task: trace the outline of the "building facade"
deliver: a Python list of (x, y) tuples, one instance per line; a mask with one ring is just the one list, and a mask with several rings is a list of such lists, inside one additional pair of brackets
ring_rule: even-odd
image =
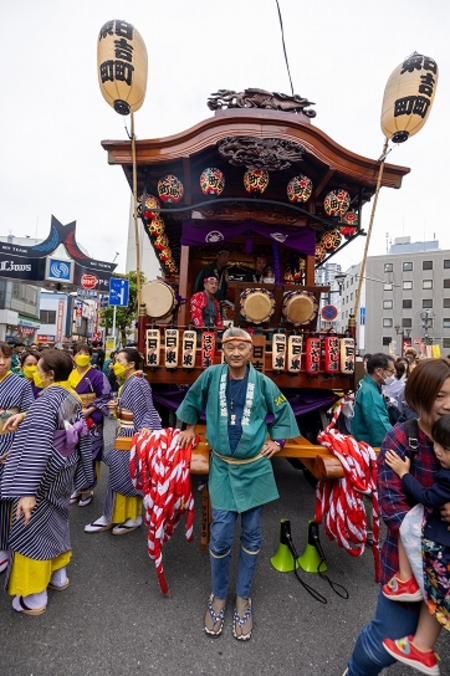
[[(410, 343), (419, 351), (427, 354), (427, 346), (438, 345), (443, 355), (450, 353), (450, 250), (440, 250), (437, 241), (410, 243), (410, 237), (396, 239), (387, 254), (382, 256), (368, 257), (357, 318), (357, 339), (360, 352), (372, 352), (384, 351), (400, 355), (406, 344)], [(354, 308), (361, 267), (360, 263), (346, 271), (342, 294), (341, 329), (345, 329), (350, 314)]]

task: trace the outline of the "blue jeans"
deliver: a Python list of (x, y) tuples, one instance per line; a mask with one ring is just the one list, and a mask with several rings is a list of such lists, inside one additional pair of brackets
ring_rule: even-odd
[[(231, 558), (231, 548), (234, 538), (236, 525), (239, 514), (236, 512), (213, 509), (209, 548), (210, 552), (211, 578), (212, 592), (217, 599), (225, 599), (227, 594), (229, 579), (229, 569)], [(250, 593), (253, 578), (257, 563), (262, 540), (261, 524), (263, 505), (240, 513), (241, 519), (240, 549), (236, 590), (236, 594), (243, 598), (248, 598)]]
[(395, 660), (387, 653), (382, 644), (382, 640), (386, 638), (396, 639), (415, 633), (418, 621), (419, 611), (410, 610), (407, 604), (391, 601), (384, 596), (380, 589), (376, 612), (374, 617), (369, 624), (364, 627), (358, 636), (353, 653), (348, 663), (348, 676), (377, 676), (385, 668), (393, 664)]

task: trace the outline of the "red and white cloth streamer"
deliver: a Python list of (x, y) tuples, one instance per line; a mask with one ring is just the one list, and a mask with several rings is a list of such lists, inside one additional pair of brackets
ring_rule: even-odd
[(373, 543), (372, 547), (375, 569), (375, 580), (379, 581), (380, 573), (379, 534), (380, 530), (377, 479), (377, 465), (375, 450), (365, 442), (358, 442), (350, 435), (344, 435), (335, 428), (337, 419), (345, 403), (345, 396), (337, 407), (327, 428), (318, 435), (317, 439), (320, 444), (328, 448), (341, 462), (344, 472), (344, 478), (335, 480), (320, 480), (316, 490), (316, 507), (315, 522), (324, 524), (324, 531), (330, 540), (334, 540), (352, 556), (357, 557), (363, 554), (367, 541), (367, 515), (363, 499), (364, 495), (371, 496), (373, 515)]
[(160, 430), (136, 434), (133, 438), (130, 459), (130, 471), (134, 487), (143, 492), (144, 522), (148, 527), (148, 554), (155, 563), (158, 580), (163, 593), (167, 594), (168, 586), (164, 576), (162, 553), (162, 545), (170, 539), (183, 514), (187, 512), (186, 529), (186, 539), (190, 542), (193, 538), (194, 500), (191, 488), (190, 469), (191, 452), (196, 443), (190, 445), (185, 449), (179, 448), (178, 439), (181, 430), (172, 427)]

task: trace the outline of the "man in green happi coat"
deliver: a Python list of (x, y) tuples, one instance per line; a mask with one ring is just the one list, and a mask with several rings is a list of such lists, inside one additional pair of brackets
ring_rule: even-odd
[[(239, 640), (250, 639), (253, 626), (250, 591), (262, 540), (261, 521), (264, 504), (279, 498), (270, 459), (284, 444), (286, 440), (300, 435), (292, 408), (277, 386), (267, 377), (255, 370), (250, 362), (253, 347), (251, 335), (240, 328), (232, 327), (223, 333), (222, 346), (225, 358), (224, 364), (209, 367), (190, 388), (176, 415), (187, 426), (178, 439), (182, 448), (195, 439), (195, 425), (202, 412), (206, 410), (207, 440), (211, 448), (209, 482), (212, 516), (209, 550), (210, 554), (212, 591), (205, 616), (205, 633), (216, 637), (222, 633), (229, 576), (231, 549), (238, 517), (241, 517), (240, 550), (233, 627), (233, 636)], [(272, 417), (271, 423), (265, 422), (268, 415)]]

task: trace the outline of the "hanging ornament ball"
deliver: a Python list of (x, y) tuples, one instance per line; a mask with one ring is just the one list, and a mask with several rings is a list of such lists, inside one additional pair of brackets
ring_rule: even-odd
[(225, 179), (223, 173), (220, 169), (213, 167), (212, 168), (208, 167), (202, 173), (199, 180), (202, 192), (206, 195), (212, 195), (219, 196), (223, 192), (225, 185)]
[(315, 257), (317, 262), (319, 262), (323, 261), (326, 255), (326, 252), (324, 248), (320, 242), (316, 243), (315, 250)]
[(290, 180), (287, 186), (287, 195), (290, 202), (306, 202), (310, 197), (312, 193), (313, 185), (310, 178), (302, 174), (300, 174)]
[(357, 233), (357, 228), (349, 226), (341, 226), (340, 231), (343, 236), (347, 239), (349, 239)]
[(326, 215), (332, 217), (338, 215), (342, 217), (348, 210), (351, 202), (351, 198), (348, 192), (342, 189), (336, 189), (327, 194), (324, 201), (324, 208)]
[(162, 201), (169, 204), (176, 204), (181, 200), (184, 194), (184, 188), (182, 183), (174, 174), (169, 174), (160, 179), (157, 186), (158, 194)]
[(148, 230), (151, 235), (155, 237), (162, 235), (165, 231), (165, 224), (163, 219), (160, 215), (156, 215), (147, 225)]
[(138, 211), (139, 215), (149, 221), (154, 219), (158, 216), (158, 212), (160, 208), (160, 203), (157, 197), (152, 195), (146, 194), (142, 204), (142, 197), (138, 199), (140, 203), (138, 207)]
[(252, 194), (261, 194), (265, 191), (268, 186), (269, 182), (269, 175), (268, 171), (257, 169), (248, 169), (245, 173), (243, 178), (244, 186), (247, 191)]
[(320, 243), (327, 252), (336, 250), (342, 242), (342, 237), (340, 231), (336, 229), (331, 231), (324, 233), (321, 238)]

